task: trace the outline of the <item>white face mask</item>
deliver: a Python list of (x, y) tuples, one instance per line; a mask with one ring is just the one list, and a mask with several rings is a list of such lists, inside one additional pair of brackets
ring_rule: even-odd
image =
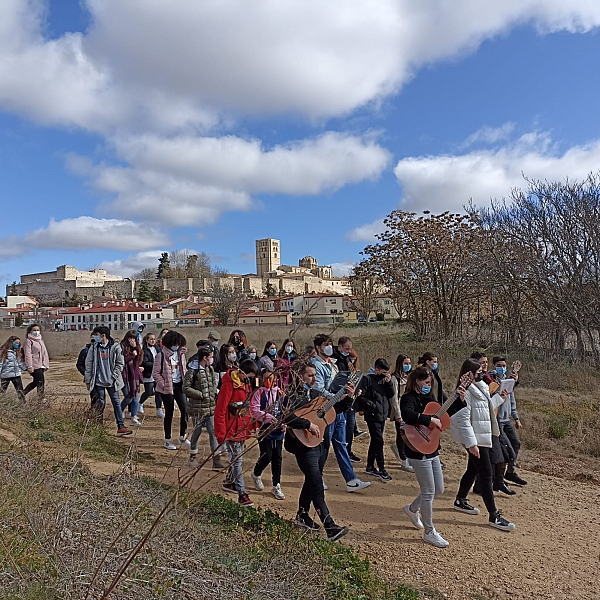
[(213, 364), (214, 360), (214, 358), (213, 357), (209, 357), (208, 360), (208, 365), (211, 366)]
[(332, 356), (333, 352), (333, 348), (330, 344), (323, 349), (323, 353), (327, 356)]
[(32, 331), (31, 334), (35, 337), (39, 337), (40, 335), (40, 331)]
[(249, 357), (251, 360), (255, 360), (256, 358), (256, 353), (249, 353)]
[(228, 358), (230, 362), (235, 362), (237, 358), (237, 355), (234, 353), (230, 354), (228, 354)]
[(286, 346), (285, 351), (286, 349), (286, 353), (290, 354), (293, 353), (294, 349), (293, 346)]

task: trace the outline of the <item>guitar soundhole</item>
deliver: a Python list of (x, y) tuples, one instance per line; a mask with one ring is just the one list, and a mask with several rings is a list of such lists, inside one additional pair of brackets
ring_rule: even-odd
[(323, 419), (325, 415), (325, 414), (323, 410), (320, 409), (316, 411), (316, 414), (318, 418)]

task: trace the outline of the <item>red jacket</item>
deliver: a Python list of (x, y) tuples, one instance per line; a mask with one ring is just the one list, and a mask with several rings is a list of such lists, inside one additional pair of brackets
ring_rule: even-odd
[(241, 380), (237, 369), (229, 369), (223, 377), (220, 391), (216, 403), (214, 414), (214, 432), (219, 444), (229, 441), (241, 442), (250, 438), (257, 425), (251, 416), (249, 405), (246, 415), (235, 417), (229, 410), (229, 403), (247, 401), (252, 390), (250, 385)]

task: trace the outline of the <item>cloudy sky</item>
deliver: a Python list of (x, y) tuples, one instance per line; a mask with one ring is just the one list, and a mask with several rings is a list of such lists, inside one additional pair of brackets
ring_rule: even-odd
[(64, 263), (83, 269), (101, 266), (121, 276), (152, 265), (162, 250), (186, 248), (210, 253), (220, 268), (243, 273), (254, 271), (254, 239), (261, 237), (281, 238), (283, 262), (294, 264), (307, 253), (343, 272), (381, 227), (381, 219), (393, 209), (458, 211), (471, 199), (482, 205), (522, 184), (522, 174), (535, 178), (582, 178), (600, 168), (600, 67), (600, 3), (595, 0), (327, 0), (45, 0), (0, 0), (0, 285), (18, 279), (19, 274), (53, 269)]

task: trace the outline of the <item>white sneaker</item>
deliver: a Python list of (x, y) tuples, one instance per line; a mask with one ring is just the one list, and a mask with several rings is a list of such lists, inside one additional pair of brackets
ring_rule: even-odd
[(414, 512), (410, 510), (410, 505), (404, 505), (403, 510), (406, 514), (416, 529), (425, 529), (420, 518), (420, 511)]
[(397, 444), (396, 445), (395, 443), (390, 445), (390, 448), (392, 452), (396, 459), (400, 462), (402, 462), (398, 449)]
[(444, 539), (434, 528), (430, 533), (425, 533), (423, 537), (424, 542), (432, 545), (439, 548), (444, 548), (449, 546), (449, 542)]
[(169, 439), (164, 441), (164, 448), (168, 450), (177, 450), (177, 448), (173, 442), (173, 441)]
[(401, 469), (408, 472), (413, 473), (414, 473), (414, 469), (413, 468), (410, 464), (408, 459), (404, 459), (406, 460), (401, 460)]
[(324, 480), (323, 481), (323, 486), (324, 490), (328, 490), (328, 487)]
[(359, 479), (355, 479), (347, 482), (347, 492), (349, 493), (361, 490), (371, 485), (371, 482), (364, 482)]
[(145, 414), (144, 408), (142, 403), (141, 405), (140, 403), (138, 410), (138, 414)]
[(184, 437), (180, 436), (178, 441), (180, 445), (187, 448), (191, 447), (191, 442), (187, 439)]
[(264, 485), (262, 481), (261, 476), (256, 476), (252, 470), (251, 472), (251, 478), (253, 482), (255, 490), (259, 491), (263, 491), (264, 489)]
[(274, 497), (279, 500), (284, 500), (285, 496), (281, 488), (281, 484), (278, 484), (272, 488), (271, 492)]
[(156, 417), (159, 418), (165, 418), (165, 414), (162, 408), (157, 408), (156, 411)]
[(140, 420), (136, 417), (131, 417), (131, 426), (134, 427), (140, 427), (142, 424)]

